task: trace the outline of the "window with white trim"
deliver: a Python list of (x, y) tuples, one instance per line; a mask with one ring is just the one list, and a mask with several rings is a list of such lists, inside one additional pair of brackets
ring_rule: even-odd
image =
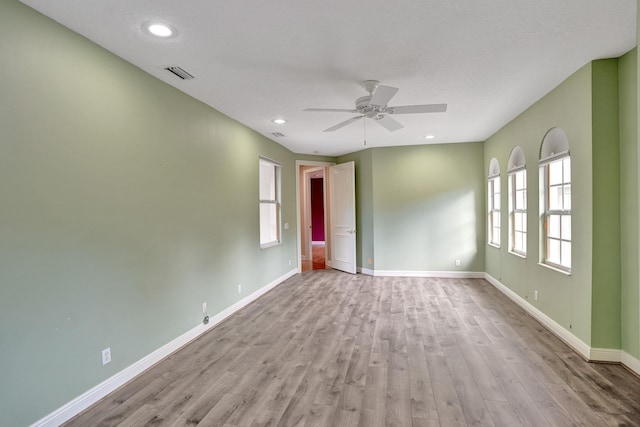
[(572, 264), (571, 201), (571, 160), (568, 148), (568, 142), (564, 133), (560, 128), (553, 128), (545, 137), (541, 150), (540, 170), (541, 200), (542, 251), (541, 256), (543, 263), (570, 273)]
[(265, 248), (280, 243), (281, 218), (280, 185), (281, 165), (269, 159), (259, 158), (259, 195), (260, 229), (260, 247)]
[(500, 247), (500, 236), (501, 238), (500, 227), (501, 185), (499, 171), (499, 165), (497, 159), (493, 158), (490, 163), (488, 182), (488, 243), (493, 246)]
[(508, 170), (509, 204), (509, 251), (513, 253), (524, 257), (527, 253), (527, 182), (526, 163), (524, 157), (524, 153), (521, 147), (518, 146), (513, 149), (509, 159)]

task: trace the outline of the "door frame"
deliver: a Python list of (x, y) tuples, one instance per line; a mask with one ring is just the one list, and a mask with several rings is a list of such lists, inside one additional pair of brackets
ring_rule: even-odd
[[(297, 269), (299, 274), (302, 270), (302, 241), (301, 218), (301, 190), (300, 186), (301, 176), (301, 167), (322, 167), (326, 168), (335, 165), (335, 162), (324, 162), (304, 160), (296, 160), (295, 164), (296, 178), (296, 200), (297, 238)], [(325, 169), (324, 186), (324, 192), (325, 204), (324, 208), (325, 214), (325, 228), (326, 226), (327, 211), (326, 196), (326, 192), (327, 174)], [(330, 260), (326, 260), (328, 267), (330, 264)], [(307, 185), (306, 178), (304, 184)], [(311, 241), (309, 239), (309, 245), (311, 245)]]

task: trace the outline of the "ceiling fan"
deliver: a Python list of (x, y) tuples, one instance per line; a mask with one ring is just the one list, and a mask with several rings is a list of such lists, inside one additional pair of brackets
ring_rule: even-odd
[(359, 98), (355, 102), (355, 109), (341, 109), (309, 108), (302, 110), (313, 112), (340, 112), (360, 114), (324, 130), (324, 132), (332, 132), (357, 121), (365, 117), (375, 121), (390, 132), (396, 131), (405, 127), (390, 116), (396, 114), (407, 114), (428, 113), (445, 112), (447, 108), (447, 104), (434, 104), (399, 106), (387, 106), (388, 103), (398, 91), (400, 89), (392, 87), (381, 85), (375, 80), (365, 80), (360, 85), (370, 94)]

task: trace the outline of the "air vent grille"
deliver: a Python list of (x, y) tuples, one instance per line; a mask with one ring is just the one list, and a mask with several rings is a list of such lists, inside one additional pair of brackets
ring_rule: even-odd
[(270, 133), (275, 137), (278, 138), (286, 136), (283, 133), (279, 132), (272, 132), (274, 133)]
[(189, 73), (180, 67), (178, 66), (171, 66), (163, 68), (167, 71), (173, 74), (183, 80), (189, 80), (194, 79), (194, 76)]

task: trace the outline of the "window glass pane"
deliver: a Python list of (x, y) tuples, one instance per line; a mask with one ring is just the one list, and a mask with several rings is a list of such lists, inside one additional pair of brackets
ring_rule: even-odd
[(552, 162), (548, 164), (549, 171), (549, 184), (552, 185), (561, 184), (563, 179), (563, 167), (562, 169), (563, 162), (560, 160)]
[(556, 264), (561, 265), (560, 250), (560, 241), (553, 239), (547, 239), (547, 259), (548, 261)]
[(561, 265), (567, 267), (567, 268), (571, 268), (571, 243), (569, 242), (562, 242), (561, 251)]
[(515, 213), (514, 216), (514, 224), (515, 230), (520, 231), (523, 229), (523, 214), (521, 213)]
[(526, 191), (522, 190), (518, 190), (516, 193), (515, 200), (515, 209), (526, 209)]
[(522, 253), (526, 253), (527, 251), (527, 235), (526, 233), (522, 233), (522, 246), (520, 250)]
[(571, 168), (570, 159), (571, 158), (567, 157), (563, 159), (563, 180), (566, 184), (571, 182)]
[(500, 213), (498, 212), (492, 212), (492, 226), (498, 228), (500, 228)]
[(522, 239), (522, 233), (520, 232), (516, 232), (514, 235), (514, 250), (522, 252), (522, 246), (523, 248)]
[(563, 204), (563, 209), (566, 210), (571, 210), (571, 184), (569, 184), (563, 186), (563, 199), (564, 203)]
[(276, 196), (276, 188), (275, 181), (276, 177), (275, 170), (276, 169), (274, 164), (270, 162), (260, 159), (260, 175), (259, 182), (260, 180), (259, 200), (275, 200)]
[(561, 238), (564, 240), (571, 240), (571, 216), (569, 215), (563, 215), (561, 219)]
[(500, 243), (500, 228), (496, 227), (493, 228), (492, 239), (492, 243), (499, 245)]
[(560, 215), (549, 215), (548, 218), (548, 236), (551, 237), (556, 238), (560, 238)]
[(277, 205), (274, 203), (260, 203), (260, 243), (264, 244), (278, 241), (277, 212)]
[(549, 210), (563, 210), (562, 199), (562, 186), (553, 186), (549, 188)]
[(517, 171), (515, 175), (516, 185), (516, 189), (521, 189), (525, 187), (524, 183), (525, 177), (525, 171)]

